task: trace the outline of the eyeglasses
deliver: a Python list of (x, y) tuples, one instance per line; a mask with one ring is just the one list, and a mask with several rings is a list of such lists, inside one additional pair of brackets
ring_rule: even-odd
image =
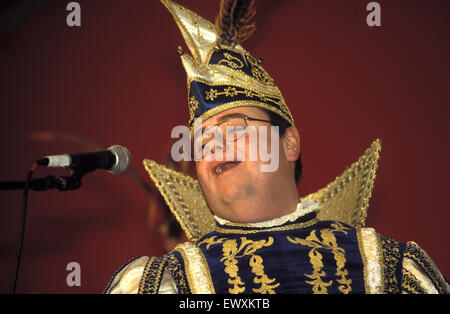
[(202, 151), (208, 143), (212, 140), (212, 134), (215, 138), (219, 137), (219, 141), (222, 140), (222, 143), (227, 142), (229, 143), (234, 142), (243, 137), (247, 132), (248, 125), (248, 121), (253, 121), (266, 122), (271, 123), (271, 120), (266, 120), (248, 117), (244, 115), (240, 114), (233, 114), (223, 117), (225, 118), (215, 125), (209, 126), (200, 130), (194, 134), (194, 143), (197, 147), (201, 147)]

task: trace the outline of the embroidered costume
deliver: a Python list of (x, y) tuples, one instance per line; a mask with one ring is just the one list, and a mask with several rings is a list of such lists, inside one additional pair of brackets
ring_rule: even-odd
[[(235, 223), (213, 216), (206, 203), (197, 180), (148, 160), (144, 160), (144, 165), (190, 241), (179, 245), (171, 252), (161, 257), (136, 257), (120, 268), (107, 286), (105, 293), (262, 293), (313, 293), (317, 294), (382, 293), (450, 293), (450, 287), (426, 253), (414, 242), (400, 243), (379, 234), (373, 229), (365, 227), (368, 206), (374, 182), (381, 145), (377, 139), (357, 161), (326, 187), (301, 199), (295, 212), (263, 223)], [(173, 16), (193, 57), (178, 48), (188, 79), (189, 126), (194, 130), (196, 121), (205, 120), (222, 111), (242, 106), (251, 106), (274, 112), (294, 126), (294, 120), (277, 86), (262, 67), (262, 62), (250, 55), (240, 44), (241, 33), (247, 35), (251, 27), (244, 24), (253, 14), (251, 1), (222, 1), (221, 13), (216, 26), (189, 10), (169, 0), (161, 0)]]
[(151, 257), (139, 257), (132, 260), (119, 270), (106, 289), (106, 293), (230, 293), (234, 294), (269, 293), (312, 293), (316, 294), (383, 293), (449, 293), (448, 285), (431, 260), (415, 242), (400, 243), (380, 235), (371, 228), (355, 228), (341, 222), (318, 220), (316, 212), (317, 205), (311, 201), (299, 204), (297, 211), (290, 215), (261, 224), (240, 224), (221, 221), (216, 221), (216, 230), (209, 233), (194, 243), (188, 242), (177, 246), (172, 252), (159, 258)]

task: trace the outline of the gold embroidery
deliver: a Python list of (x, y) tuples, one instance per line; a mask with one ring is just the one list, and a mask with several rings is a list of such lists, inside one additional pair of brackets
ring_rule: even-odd
[(320, 270), (323, 268), (322, 255), (313, 248), (308, 254), (310, 258), (311, 263), (313, 267), (313, 273), (309, 275), (307, 274), (304, 275), (313, 280), (305, 282), (313, 286), (312, 290), (313, 290), (314, 294), (327, 294), (327, 287), (332, 285), (332, 281), (327, 282), (323, 282), (321, 277), (327, 276), (325, 272)]
[(267, 293), (271, 294), (275, 294), (275, 289), (280, 285), (279, 283), (271, 284), (275, 282), (275, 278), (271, 279), (264, 273), (263, 258), (257, 255), (253, 255), (250, 260), (250, 266), (252, 267), (252, 271), (256, 276), (253, 280), (255, 284), (261, 284), (261, 287), (257, 289), (253, 288), (253, 292), (258, 293), (266, 294)]
[(247, 61), (250, 63), (251, 67), (251, 72), (254, 77), (261, 82), (265, 84), (269, 84), (273, 86), (274, 82), (273, 80), (261, 66), (259, 62), (249, 54), (247, 52), (246, 57)]
[(332, 281), (327, 282), (323, 282), (321, 277), (327, 276), (325, 272), (320, 270), (323, 268), (322, 255), (316, 250), (322, 247), (321, 242), (316, 235), (315, 231), (314, 229), (306, 239), (304, 239), (287, 237), (288, 241), (292, 243), (297, 244), (304, 245), (312, 248), (308, 254), (311, 263), (313, 267), (313, 274), (305, 274), (305, 276), (313, 280), (305, 282), (313, 286), (312, 291), (313, 289), (314, 294), (327, 294), (327, 287), (331, 285)]
[(312, 285), (312, 289), (315, 294), (325, 294), (328, 292), (327, 287), (331, 286), (333, 282), (332, 280), (325, 282), (321, 279), (327, 275), (322, 269), (323, 268), (322, 255), (317, 249), (327, 249), (332, 251), (337, 267), (335, 274), (341, 277), (336, 281), (340, 284), (338, 290), (345, 294), (350, 293), (352, 280), (347, 278), (348, 271), (345, 267), (346, 260), (345, 255), (345, 250), (337, 245), (337, 240), (333, 233), (334, 232), (342, 232), (347, 235), (347, 230), (352, 230), (337, 222), (331, 225), (334, 229), (324, 229), (319, 232), (323, 241), (320, 241), (316, 234), (316, 230), (311, 231), (310, 235), (306, 239), (286, 237), (292, 243), (307, 246), (312, 248), (308, 254), (313, 268), (313, 273), (304, 275), (313, 280), (305, 282)]
[(208, 294), (215, 293), (215, 291), (210, 272), (205, 258), (200, 249), (194, 244), (190, 242), (186, 242), (178, 245), (175, 250), (181, 254), (183, 259), (185, 263), (185, 269), (190, 289), (195, 294)]
[(217, 51), (224, 50), (228, 50), (233, 52), (237, 54), (242, 54), (246, 52), (241, 46), (231, 46), (220, 44), (216, 44), (211, 50), (205, 60), (205, 64), (209, 64), (211, 62), (211, 58), (214, 52)]
[[(408, 257), (404, 257), (402, 261), (402, 270), (408, 271), (419, 283), (422, 288), (425, 292), (425, 294), (437, 294), (439, 293), (437, 289), (436, 288), (435, 284), (432, 280), (425, 272), (415, 261)], [(404, 277), (402, 280), (402, 286), (403, 284)]]
[(233, 97), (237, 95), (238, 95), (239, 92), (237, 91), (235, 87), (229, 87), (225, 89), (224, 88), (225, 95), (229, 97)]
[(338, 222), (331, 224), (331, 228), (332, 226), (334, 229), (333, 231), (337, 232), (341, 232), (345, 234), (345, 235), (349, 234), (344, 230), (351, 230), (351, 228), (347, 227), (346, 227), (342, 224)]
[[(319, 221), (319, 219), (318, 218), (314, 218), (310, 220), (305, 222), (298, 223), (285, 226), (268, 228), (266, 230), (265, 228), (259, 229), (248, 229), (250, 230), (243, 229), (229, 229), (216, 226), (215, 230), (221, 233), (234, 234), (251, 234), (263, 232), (270, 232), (283, 231), (309, 227), (313, 225)], [(230, 223), (229, 225), (233, 226), (234, 224)]]
[[(244, 64), (242, 62), (239, 58), (235, 57), (228, 53), (224, 53), (224, 57), (227, 59), (223, 59), (218, 62), (218, 64), (222, 64), (225, 63), (229, 65), (232, 69), (239, 69), (243, 68)], [(237, 63), (235, 62), (233, 61), (237, 61)]]
[(139, 287), (138, 294), (156, 294), (159, 289), (162, 277), (163, 272), (167, 262), (168, 257), (167, 255), (160, 258), (153, 258), (149, 259), (145, 267), (141, 281)]
[(402, 271), (402, 287), (403, 293), (421, 294), (425, 294), (424, 290), (421, 286), (418, 280), (407, 270), (403, 268)]
[(200, 28), (200, 17), (192, 12), (187, 12), (189, 15), (191, 20), (191, 24), (194, 26), (195, 26), (197, 33), (197, 37), (198, 43), (202, 46), (203, 46), (207, 43), (206, 42), (202, 34), (202, 32)]
[[(142, 278), (147, 278), (149, 275), (151, 268), (148, 266), (151, 266), (155, 259), (155, 257), (150, 257), (149, 260), (148, 260), (143, 272)], [(141, 280), (139, 286), (139, 288), (138, 293), (142, 292), (145, 288), (145, 284), (146, 284), (145, 280)]]
[(414, 242), (411, 241), (407, 243), (404, 254), (404, 257), (412, 259), (416, 263), (420, 266), (420, 267), (430, 279), (435, 287), (438, 289), (439, 293), (447, 293), (446, 285), (445, 281), (437, 268), (429, 257), (423, 249), (418, 245)]
[(371, 294), (380, 294), (384, 291), (383, 280), (383, 268), (380, 266), (383, 265), (381, 245), (379, 240), (379, 236), (373, 228), (365, 228), (357, 227), (357, 234), (358, 244), (364, 267), (364, 280), (366, 293)]
[(195, 111), (197, 110), (199, 103), (196, 99), (195, 96), (191, 96), (190, 98), (189, 105), (189, 110), (190, 118), (189, 122), (190, 124), (193, 120), (195, 116)]
[[(248, 97), (258, 97), (264, 101), (265, 97), (274, 104), (276, 108), (270, 105), (258, 102), (247, 103), (247, 106), (254, 106), (269, 110), (278, 114), (288, 121), (294, 126), (294, 120), (278, 88), (274, 85), (264, 84), (255, 78), (250, 76), (238, 69), (233, 69), (224, 65), (216, 64), (210, 65), (206, 68), (197, 66), (193, 64), (191, 66), (197, 70), (188, 75), (187, 85), (188, 95), (190, 95), (191, 85), (192, 81), (200, 82), (212, 86), (225, 85), (246, 89), (242, 92)], [(215, 114), (234, 107), (240, 107), (235, 105), (230, 106), (228, 103), (213, 108), (205, 112), (200, 118), (204, 121)], [(214, 100), (217, 96), (213, 92), (211, 100)], [(183, 59), (190, 64), (191, 61)], [(207, 100), (211, 98), (207, 96)]]
[(264, 84), (253, 77), (248, 75), (243, 71), (218, 64), (213, 64), (206, 67), (197, 68), (197, 72), (188, 77), (187, 83), (188, 95), (190, 91), (190, 86), (193, 81), (201, 82), (208, 85), (213, 86), (224, 85), (242, 88), (266, 95), (270, 97), (282, 99), (282, 95), (279, 89), (274, 85), (270, 85)]
[[(290, 113), (285, 110), (286, 106), (281, 99), (273, 99), (259, 92), (254, 92), (250, 90), (238, 90), (234, 87), (229, 86), (220, 91), (212, 88), (211, 87), (209, 91), (205, 91), (205, 96), (206, 100), (211, 100), (211, 101), (215, 100), (218, 96), (223, 95), (227, 97), (234, 97), (240, 94), (242, 94), (248, 97), (257, 97), (264, 102), (268, 102), (272, 103), (277, 106), (286, 113)], [(188, 104), (191, 105), (191, 103)]]
[[(324, 243), (328, 245), (332, 250), (334, 257), (337, 266), (336, 275), (341, 277), (336, 281), (341, 284), (338, 289), (344, 294), (348, 294), (351, 290), (351, 286), (352, 280), (345, 277), (348, 275), (348, 270), (345, 269), (346, 258), (345, 257), (345, 250), (337, 246), (337, 241), (333, 233), (329, 230), (325, 229), (322, 233), (322, 237), (324, 241)], [(340, 230), (346, 234), (347, 232)], [(340, 231), (337, 228), (336, 231)]]
[(245, 290), (244, 284), (241, 279), (238, 275), (238, 271), (239, 269), (237, 265), (238, 262), (235, 255), (238, 253), (237, 244), (235, 240), (227, 240), (223, 246), (223, 251), (224, 257), (219, 261), (224, 262), (225, 267), (225, 271), (230, 277), (228, 283), (234, 287), (229, 289), (230, 294), (238, 294), (244, 292)]
[[(220, 50), (228, 50), (243, 56), (243, 59), (246, 65), (250, 64), (250, 71), (253, 75), (251, 76), (239, 69), (243, 69), (243, 64), (241, 60), (236, 57), (234, 57), (228, 53), (224, 53), (224, 57), (228, 60), (221, 59), (216, 65), (223, 65), (226, 63), (234, 70), (239, 72), (239, 73), (254, 79), (259, 82), (267, 86), (268, 85), (275, 87), (274, 81), (263, 68), (258, 60), (250, 55), (249, 53), (242, 49), (237, 49), (234, 47), (222, 45), (218, 45), (213, 48), (206, 59), (206, 63), (204, 64), (209, 64), (211, 61), (211, 57), (214, 52)], [(231, 59), (235, 60), (239, 62), (239, 64), (231, 63)]]
[(254, 283), (262, 285), (258, 288), (253, 288), (253, 291), (257, 293), (275, 293), (275, 288), (279, 286), (279, 283), (275, 283), (275, 278), (271, 279), (264, 272), (263, 260), (261, 256), (255, 254), (260, 248), (271, 246), (274, 241), (272, 237), (270, 237), (266, 240), (262, 240), (256, 241), (250, 240), (245, 237), (240, 237), (240, 246), (236, 239), (217, 238), (213, 236), (198, 243), (198, 247), (202, 244), (206, 244), (206, 249), (209, 249), (211, 245), (222, 244), (223, 257), (219, 260), (225, 264), (225, 271), (229, 276), (228, 283), (232, 287), (228, 289), (229, 293), (236, 294), (243, 293), (245, 290), (245, 285), (238, 273), (239, 269), (238, 263), (238, 259), (246, 256), (250, 256), (250, 263), (249, 263), (253, 273), (255, 274)]
[(398, 281), (396, 272), (399, 265), (401, 261), (400, 244), (397, 242), (385, 237), (381, 237), (382, 254), (383, 258), (384, 289), (384, 293), (390, 294), (393, 293), (399, 293)]
[(225, 238), (222, 238), (216, 239), (216, 236), (212, 236), (212, 237), (207, 238), (203, 240), (196, 244), (199, 246), (202, 244), (206, 244), (206, 249), (209, 249), (211, 245), (219, 244), (222, 243)]
[(190, 290), (181, 264), (176, 257), (172, 254), (168, 254), (167, 257), (167, 261), (168, 263), (166, 269), (171, 275), (177, 286), (178, 292), (182, 294), (186, 294), (190, 292)]
[[(218, 97), (218, 95), (219, 95), (217, 90), (211, 88), (210, 90), (205, 92), (206, 96), (206, 100), (210, 100), (212, 101)], [(221, 92), (220, 94), (222, 94)]]

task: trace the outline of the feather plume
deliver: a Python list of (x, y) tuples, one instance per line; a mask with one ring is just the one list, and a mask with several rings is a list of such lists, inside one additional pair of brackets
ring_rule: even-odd
[(252, 35), (256, 27), (251, 21), (255, 14), (254, 4), (255, 0), (221, 0), (220, 5), (220, 9), (218, 17), (216, 19), (216, 27), (218, 35), (218, 43), (230, 46), (233, 46), (246, 40)]

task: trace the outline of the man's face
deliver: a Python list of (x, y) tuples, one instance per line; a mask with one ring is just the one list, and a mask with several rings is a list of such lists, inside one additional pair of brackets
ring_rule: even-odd
[[(243, 150), (244, 160), (237, 162), (238, 141), (232, 142), (221, 140), (219, 145), (214, 146), (209, 150), (216, 156), (212, 160), (204, 158), (196, 163), (196, 172), (206, 200), (213, 213), (222, 218), (236, 222), (254, 222), (266, 220), (273, 216), (273, 213), (269, 213), (265, 210), (259, 210), (257, 205), (268, 197), (280, 197), (279, 192), (276, 186), (288, 176), (292, 175), (292, 171), (287, 162), (283, 151), (280, 151), (281, 143), (275, 146), (279, 163), (274, 171), (267, 172), (261, 171), (262, 167), (267, 166), (271, 161), (262, 161), (260, 157), (260, 143), (265, 143), (264, 148), (270, 154), (273, 147), (271, 142), (278, 139), (278, 132), (272, 132), (270, 122), (258, 121), (248, 119), (247, 123), (249, 127), (254, 127), (256, 131), (257, 141), (250, 141), (249, 133), (244, 135), (245, 145), (240, 146)], [(241, 107), (224, 111), (203, 122), (201, 128), (208, 128), (237, 115), (242, 115), (250, 118), (269, 121), (270, 117), (267, 112), (261, 109), (249, 107)], [(234, 149), (234, 159), (226, 158), (227, 153), (230, 149)], [(257, 152), (257, 158), (249, 158), (251, 148)], [(261, 132), (261, 127), (266, 128), (266, 132)]]

